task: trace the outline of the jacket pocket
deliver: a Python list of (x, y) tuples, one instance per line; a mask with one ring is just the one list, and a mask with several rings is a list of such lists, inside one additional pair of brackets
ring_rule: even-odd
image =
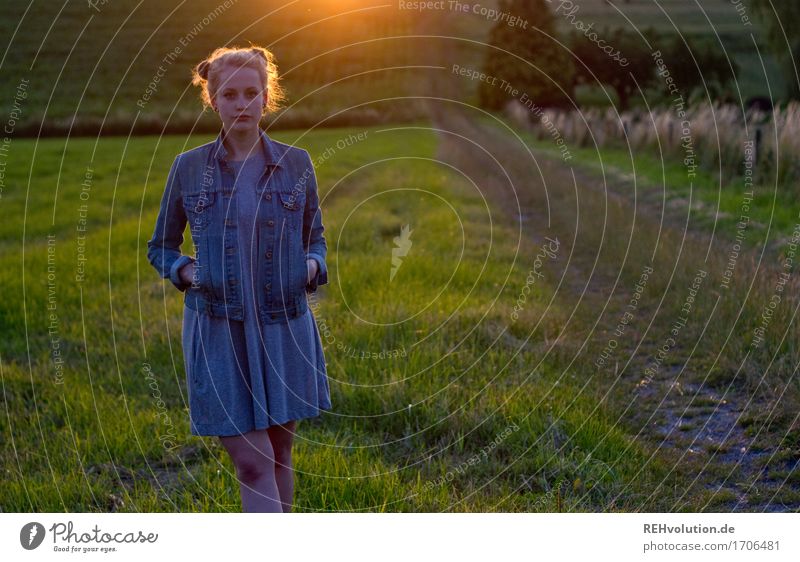
[(282, 208), (289, 211), (302, 211), (305, 205), (305, 193), (302, 191), (293, 190), (291, 191), (285, 191), (279, 192), (280, 203)]
[(206, 230), (211, 221), (213, 208), (216, 198), (216, 192), (199, 192), (201, 193), (184, 194), (182, 196), (187, 218), (191, 231), (196, 232), (200, 232)]
[(298, 235), (302, 228), (305, 203), (305, 192), (295, 190), (293, 191), (284, 191), (278, 192), (278, 215), (281, 219), (282, 227), (287, 230), (286, 235), (292, 238)]

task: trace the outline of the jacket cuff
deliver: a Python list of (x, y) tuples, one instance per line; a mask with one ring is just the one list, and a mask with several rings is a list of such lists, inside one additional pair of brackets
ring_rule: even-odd
[(169, 277), (174, 286), (180, 291), (185, 291), (191, 283), (186, 283), (179, 277), (179, 272), (182, 267), (187, 264), (195, 261), (193, 258), (187, 255), (182, 255), (174, 261), (170, 269), (170, 273)]
[(327, 284), (327, 266), (324, 258), (318, 254), (314, 253), (306, 253), (306, 259), (313, 258), (319, 265), (317, 273), (310, 283), (307, 284), (307, 289), (311, 291), (315, 291), (319, 285)]

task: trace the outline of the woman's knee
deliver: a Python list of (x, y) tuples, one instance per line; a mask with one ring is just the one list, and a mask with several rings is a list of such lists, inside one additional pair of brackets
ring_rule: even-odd
[(246, 457), (234, 462), (236, 468), (237, 478), (241, 481), (247, 483), (253, 483), (258, 481), (265, 477), (274, 475), (274, 464), (272, 460), (263, 458), (259, 459)]

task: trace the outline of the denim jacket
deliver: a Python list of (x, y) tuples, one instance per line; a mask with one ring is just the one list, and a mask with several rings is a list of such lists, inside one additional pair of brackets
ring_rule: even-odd
[[(227, 154), (222, 130), (216, 140), (180, 154), (175, 159), (170, 170), (152, 238), (148, 243), (147, 258), (162, 278), (169, 278), (175, 287), (183, 292), (186, 306), (202, 313), (237, 320), (243, 320), (243, 298), (253, 299), (253, 295), (243, 295), (239, 253), (236, 199), (232, 195), (234, 179), (233, 170), (225, 160)], [(257, 187), (260, 200), (256, 224), (259, 247), (263, 252), (256, 266), (254, 285), (258, 290), (255, 297), (261, 321), (265, 323), (285, 322), (304, 313), (308, 306), (306, 294), (327, 283), (326, 248), (315, 174), (310, 156), (306, 150), (272, 140), (259, 128), (266, 165)], [(183, 255), (180, 250), (187, 221), (195, 248), (195, 256)], [(185, 283), (177, 273), (189, 262), (195, 262), (195, 275), (192, 283)], [(306, 258), (314, 258), (319, 266), (316, 276), (308, 283)]]

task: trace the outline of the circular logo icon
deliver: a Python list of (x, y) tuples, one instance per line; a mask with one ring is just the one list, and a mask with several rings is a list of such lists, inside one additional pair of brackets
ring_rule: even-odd
[(45, 535), (45, 527), (40, 523), (34, 521), (23, 526), (20, 532), (20, 542), (23, 548), (30, 550), (36, 549), (43, 542)]

